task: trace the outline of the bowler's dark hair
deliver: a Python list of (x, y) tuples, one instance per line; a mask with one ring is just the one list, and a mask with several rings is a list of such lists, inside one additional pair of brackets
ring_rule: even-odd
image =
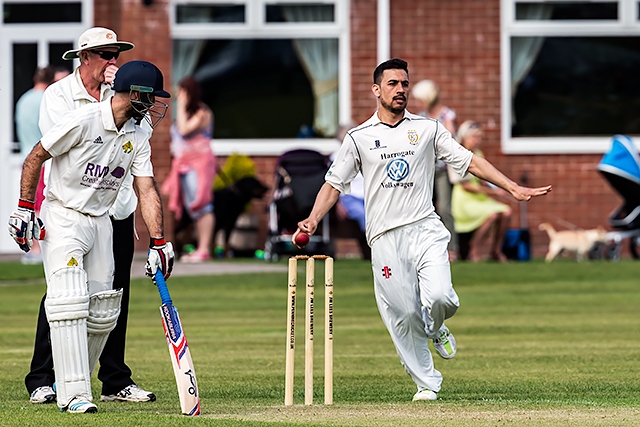
[(390, 69), (399, 69), (403, 70), (408, 73), (408, 65), (406, 61), (399, 58), (394, 58), (379, 64), (374, 71), (373, 76), (373, 80), (374, 84), (380, 84), (383, 72)]
[(201, 87), (199, 83), (195, 78), (191, 77), (186, 77), (179, 83), (179, 87), (185, 89), (187, 96), (186, 111), (189, 118), (193, 116), (199, 109), (201, 105)]

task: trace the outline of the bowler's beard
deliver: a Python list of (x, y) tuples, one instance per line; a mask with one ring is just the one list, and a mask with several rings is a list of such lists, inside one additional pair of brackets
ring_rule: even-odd
[[(401, 105), (403, 106), (399, 106), (395, 107), (391, 104), (386, 103), (381, 96), (380, 100), (382, 107), (388, 111), (394, 114), (398, 114), (403, 112), (405, 110), (406, 102)], [(392, 102), (393, 104), (393, 100), (392, 98)]]

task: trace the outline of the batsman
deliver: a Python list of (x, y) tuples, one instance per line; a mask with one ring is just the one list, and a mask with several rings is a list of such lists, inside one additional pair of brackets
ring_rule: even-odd
[[(98, 408), (92, 401), (90, 378), (110, 332), (115, 326), (120, 310), (122, 290), (113, 290), (114, 262), (112, 247), (112, 228), (109, 211), (128, 172), (134, 176), (134, 183), (139, 195), (141, 214), (151, 237), (146, 273), (152, 278), (159, 269), (167, 279), (172, 271), (174, 255), (171, 243), (165, 242), (162, 204), (154, 177), (151, 161), (150, 133), (139, 125), (145, 119), (153, 128), (165, 115), (167, 105), (155, 98), (169, 98), (170, 94), (163, 90), (163, 75), (156, 66), (146, 61), (132, 61), (123, 65), (116, 73), (113, 86), (116, 95), (102, 102), (89, 104), (66, 114), (60, 122), (44, 135), (25, 160), (20, 183), (20, 198), (17, 209), (9, 218), (9, 232), (23, 251), (29, 252), (35, 237), (41, 242), (47, 291), (45, 310), (50, 327), (58, 406), (64, 411), (72, 413), (96, 413)], [(35, 217), (33, 202), (42, 164), (51, 157), (52, 161), (40, 219)]]

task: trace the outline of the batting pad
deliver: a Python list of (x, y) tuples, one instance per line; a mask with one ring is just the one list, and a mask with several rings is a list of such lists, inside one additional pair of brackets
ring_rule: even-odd
[(67, 267), (56, 271), (49, 278), (45, 303), (45, 308), (50, 327), (51, 342), (57, 391), (57, 403), (60, 408), (66, 407), (73, 398), (78, 396), (85, 400), (92, 401), (88, 355), (87, 330), (87, 318), (89, 314), (89, 301), (87, 277), (86, 273), (83, 269), (76, 267)]
[(115, 328), (120, 311), (121, 300), (123, 291), (121, 289), (98, 292), (90, 297), (89, 306), (89, 311), (87, 320), (88, 342), (88, 356), (90, 372), (92, 372), (97, 363), (108, 338), (110, 332)]

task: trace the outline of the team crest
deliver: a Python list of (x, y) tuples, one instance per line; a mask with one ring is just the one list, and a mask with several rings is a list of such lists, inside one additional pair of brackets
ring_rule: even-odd
[(70, 257), (67, 262), (67, 266), (70, 267), (77, 267), (78, 265), (78, 263), (74, 256), (70, 256)]
[(124, 153), (128, 154), (132, 152), (133, 150), (133, 145), (131, 141), (129, 140), (128, 139), (122, 147), (124, 152)]
[(417, 145), (419, 140), (419, 139), (417, 131), (413, 130), (408, 130), (407, 136), (410, 143), (410, 144), (415, 145)]

